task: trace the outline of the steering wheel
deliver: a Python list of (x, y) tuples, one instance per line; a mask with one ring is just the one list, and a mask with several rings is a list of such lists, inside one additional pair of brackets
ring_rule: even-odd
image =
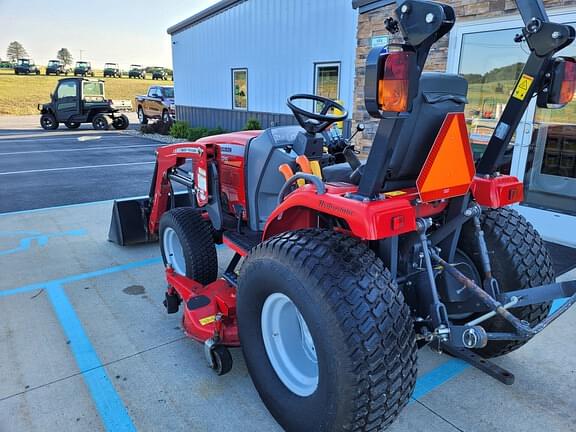
[[(297, 94), (288, 98), (287, 103), (301, 127), (311, 134), (315, 134), (320, 133), (329, 127), (331, 124), (345, 120), (348, 116), (347, 110), (340, 104), (330, 99), (321, 96), (306, 94)], [(307, 111), (295, 105), (294, 101), (309, 101), (322, 103), (323, 107), (320, 113)], [(340, 115), (328, 114), (331, 109), (336, 109), (342, 112)]]

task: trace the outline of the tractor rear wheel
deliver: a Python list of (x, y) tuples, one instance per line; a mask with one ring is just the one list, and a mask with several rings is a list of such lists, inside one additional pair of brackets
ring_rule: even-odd
[(183, 275), (204, 285), (214, 282), (217, 278), (218, 268), (217, 254), (210, 227), (199, 211), (191, 208), (182, 207), (173, 209), (165, 213), (160, 220), (159, 232), (161, 252), (165, 266), (171, 266), (176, 273)]
[[(518, 290), (555, 282), (555, 276), (550, 256), (540, 235), (524, 217), (514, 210), (509, 208), (485, 210), (481, 217), (481, 222), (489, 252), (493, 275), (499, 283), (500, 291), (505, 292)], [(526, 320), (532, 327), (544, 320), (550, 311), (551, 302), (539, 304), (509, 310), (521, 320)], [(477, 249), (473, 224), (470, 222), (463, 227), (459, 248), (469, 256), (473, 261), (481, 275), (482, 264)], [(524, 345), (528, 341), (490, 341), (486, 347), (475, 351), (480, 355), (486, 358), (501, 356), (517, 349)], [(508, 322), (498, 316), (481, 324), (488, 332), (510, 332), (514, 329)], [(473, 319), (477, 316), (471, 316), (466, 321)]]
[(280, 234), (255, 247), (242, 266), (238, 283), (238, 303), (237, 308), (240, 338), (248, 370), (263, 401), (281, 426), (288, 431), (374, 431), (383, 429), (392, 422), (407, 403), (413, 391), (416, 379), (416, 343), (410, 311), (402, 294), (379, 258), (359, 240), (327, 230), (301, 230)]

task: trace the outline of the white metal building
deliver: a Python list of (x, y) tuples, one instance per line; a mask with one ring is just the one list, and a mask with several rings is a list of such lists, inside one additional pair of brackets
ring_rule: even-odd
[(311, 93), (341, 100), (351, 112), (353, 108), (357, 14), (350, 0), (224, 0), (202, 12), (169, 28), (172, 41), (177, 118), (189, 121), (193, 126), (220, 127), (230, 130), (242, 129), (248, 118), (257, 118), (263, 126), (290, 124), (294, 121), (285, 103), (290, 94)]

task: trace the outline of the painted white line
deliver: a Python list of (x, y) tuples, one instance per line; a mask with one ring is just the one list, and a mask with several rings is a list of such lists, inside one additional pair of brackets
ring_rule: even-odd
[(38, 153), (47, 153), (70, 152), (92, 151), (96, 150), (119, 149), (124, 149), (146, 147), (159, 147), (161, 143), (157, 144), (136, 145), (116, 146), (110, 146), (92, 147), (78, 148), (66, 149), (44, 150), (21, 151), (17, 152), (10, 152), (0, 153), (0, 156), (19, 155), (26, 155)]
[(155, 160), (150, 162), (140, 162), (117, 164), (108, 164), (102, 165), (82, 166), (72, 167), (54, 168), (44, 169), (28, 170), (8, 172), (0, 172), (0, 176), (8, 175), (38, 173), (59, 171), (70, 170), (75, 170), (88, 169), (101, 168), (139, 165), (154, 164)]
[(40, 144), (44, 142), (62, 141), (66, 140), (83, 141), (85, 140), (84, 137), (90, 137), (90, 139), (100, 139), (104, 140), (108, 139), (133, 138), (133, 136), (129, 135), (115, 135), (109, 134), (111, 135), (98, 136), (94, 138), (89, 135), (79, 136), (65, 136), (46, 137), (36, 136), (28, 138), (17, 139), (13, 139), (7, 138), (6, 139), (0, 138), (0, 145), (4, 143), (15, 143), (19, 142), (23, 143)]

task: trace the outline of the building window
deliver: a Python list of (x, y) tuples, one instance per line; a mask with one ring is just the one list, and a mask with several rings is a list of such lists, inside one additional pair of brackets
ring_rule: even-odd
[[(315, 90), (314, 88), (315, 95), (325, 97), (334, 100), (339, 100), (340, 74), (340, 63), (319, 63), (315, 65)], [(316, 111), (320, 111), (322, 107), (321, 104), (317, 104)]]
[(248, 94), (247, 69), (232, 69), (232, 80), (233, 84), (232, 88), (233, 92), (233, 109), (247, 110), (248, 106)]

